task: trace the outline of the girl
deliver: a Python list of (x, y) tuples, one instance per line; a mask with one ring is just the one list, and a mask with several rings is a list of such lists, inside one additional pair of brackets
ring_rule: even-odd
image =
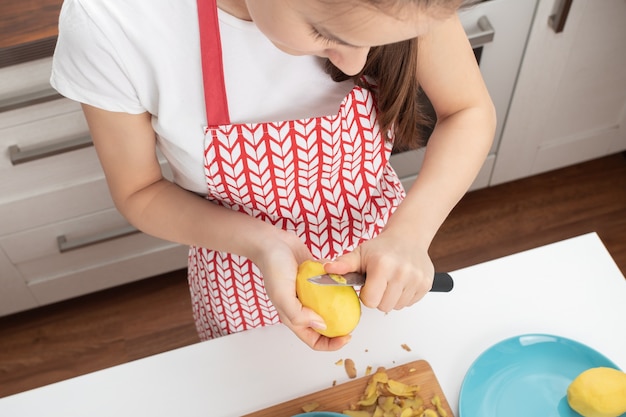
[[(298, 264), (306, 259), (335, 259), (326, 265), (327, 272), (365, 271), (369, 279), (359, 294), (364, 305), (386, 312), (414, 304), (431, 288), (434, 269), (427, 250), (437, 230), (474, 179), (490, 147), (495, 127), (494, 109), (455, 11), (461, 0), (65, 0), (51, 82), (64, 95), (81, 103), (117, 209), (137, 228), (155, 236), (190, 245), (189, 278), (195, 320), (202, 340), (281, 321), (314, 350), (338, 350), (350, 337), (328, 339), (312, 329), (326, 326), (318, 315), (300, 304), (295, 294), (295, 275)], [(428, 96), (436, 113), (436, 124), (429, 139), (421, 174), (406, 195), (388, 160), (391, 150), (425, 145), (419, 134), (425, 121), (417, 102), (419, 88)], [(173, 183), (163, 178), (155, 149), (160, 149), (174, 173)]]

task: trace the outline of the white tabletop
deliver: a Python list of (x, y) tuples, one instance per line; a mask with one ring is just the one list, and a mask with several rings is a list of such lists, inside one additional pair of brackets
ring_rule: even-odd
[[(334, 364), (339, 358), (353, 358), (361, 375), (367, 365), (391, 367), (423, 358), (430, 363), (452, 408), (456, 413), (459, 392), (465, 373), (479, 354), (500, 340), (526, 333), (546, 333), (577, 340), (603, 353), (622, 369), (626, 369), (626, 281), (596, 234), (592, 233), (452, 272), (456, 285), (451, 293), (431, 293), (413, 307), (386, 315), (374, 310), (366, 310), (351, 342), (339, 352), (313, 352), (281, 325), (241, 333), (197, 344), (0, 399), (0, 416), (57, 416), (61, 417), (136, 416), (238, 416), (307, 394), (348, 380), (343, 368)], [(403, 350), (401, 344), (407, 344), (412, 351)]]

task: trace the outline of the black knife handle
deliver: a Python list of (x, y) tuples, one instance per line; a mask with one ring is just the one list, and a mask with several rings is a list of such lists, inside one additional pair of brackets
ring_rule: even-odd
[(436, 272), (434, 276), (433, 285), (430, 291), (433, 292), (449, 292), (453, 289), (454, 283), (452, 277), (448, 273), (442, 272)]

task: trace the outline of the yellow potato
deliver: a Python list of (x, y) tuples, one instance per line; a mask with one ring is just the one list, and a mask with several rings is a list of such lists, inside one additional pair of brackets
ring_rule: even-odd
[(327, 327), (323, 330), (315, 329), (321, 334), (330, 338), (347, 335), (352, 332), (359, 322), (361, 314), (361, 307), (359, 297), (352, 286), (322, 286), (309, 282), (308, 278), (326, 273), (322, 264), (315, 261), (308, 260), (299, 265), (296, 281), (296, 293), (302, 305), (313, 310), (323, 318)]
[(567, 397), (570, 407), (585, 417), (616, 417), (621, 415), (626, 412), (626, 373), (607, 367), (597, 367), (586, 370), (576, 377), (569, 386), (567, 392)]

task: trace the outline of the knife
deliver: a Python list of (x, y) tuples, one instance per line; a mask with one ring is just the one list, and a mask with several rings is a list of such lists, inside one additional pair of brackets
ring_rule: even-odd
[[(318, 285), (352, 286), (361, 286), (365, 284), (366, 275), (356, 272), (352, 272), (340, 275), (347, 281), (345, 282), (339, 282), (335, 280), (328, 274), (319, 275), (308, 278), (308, 281)], [(434, 275), (433, 285), (430, 291), (433, 292), (448, 292), (452, 290), (454, 283), (452, 278), (447, 272), (436, 272)]]

